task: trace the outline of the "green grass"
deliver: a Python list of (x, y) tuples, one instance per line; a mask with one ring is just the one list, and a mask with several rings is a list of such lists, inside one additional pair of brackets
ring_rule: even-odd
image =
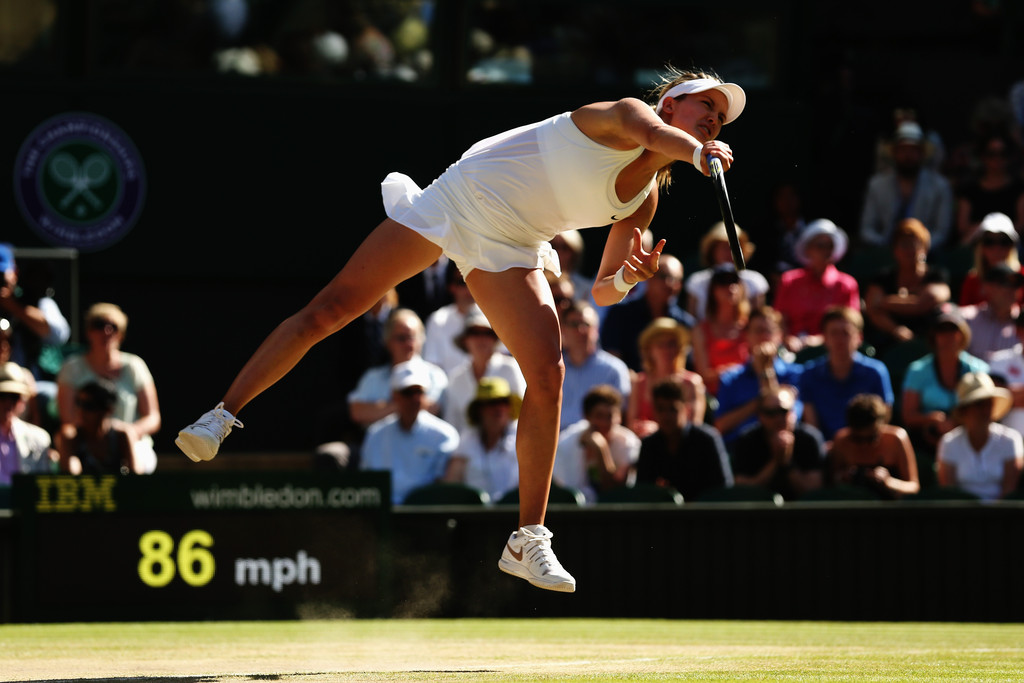
[(466, 620), (433, 620), (244, 622), (23, 625), (0, 625), (0, 680), (131, 680), (199, 683), (268, 680), (302, 683), (318, 681), (652, 681), (679, 680), (831, 680), (839, 681), (1024, 680), (1024, 625), (978, 624), (609, 620)]

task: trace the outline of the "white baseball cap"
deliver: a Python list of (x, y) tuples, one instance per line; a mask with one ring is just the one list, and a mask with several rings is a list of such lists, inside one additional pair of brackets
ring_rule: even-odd
[(396, 364), (391, 370), (390, 386), (393, 391), (401, 391), (410, 387), (417, 386), (421, 387), (425, 389), (430, 385), (430, 377), (422, 361), (411, 360)]

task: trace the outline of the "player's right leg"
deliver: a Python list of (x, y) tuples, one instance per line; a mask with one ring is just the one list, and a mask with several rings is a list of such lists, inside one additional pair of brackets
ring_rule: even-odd
[(220, 404), (180, 432), (176, 443), (193, 461), (208, 460), (215, 456), (220, 444), (234, 426), (242, 426), (235, 416), (245, 405), (288, 373), (314, 345), (364, 313), (391, 288), (433, 264), (442, 252), (440, 248), (414, 231), (388, 218), (383, 221), (364, 241), (338, 274), (301, 310), (281, 323), (263, 342), (237, 375)]

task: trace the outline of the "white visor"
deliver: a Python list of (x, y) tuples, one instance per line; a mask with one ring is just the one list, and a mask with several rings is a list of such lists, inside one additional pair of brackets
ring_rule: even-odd
[(655, 109), (656, 113), (660, 113), (665, 100), (669, 98), (675, 98), (681, 95), (698, 93), (713, 89), (719, 90), (726, 96), (727, 102), (724, 125), (734, 121), (744, 110), (746, 98), (745, 93), (739, 85), (732, 83), (722, 83), (714, 79), (702, 78), (682, 82), (669, 89), (660, 99)]

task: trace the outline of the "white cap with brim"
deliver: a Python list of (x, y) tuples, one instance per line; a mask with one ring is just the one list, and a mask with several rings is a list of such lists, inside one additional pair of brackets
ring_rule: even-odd
[(390, 386), (393, 391), (401, 391), (408, 388), (416, 386), (426, 389), (431, 384), (429, 375), (422, 361), (411, 360), (396, 364), (392, 369), (390, 380)]
[(976, 232), (972, 237), (976, 238), (980, 237), (983, 233), (992, 233), (1003, 234), (1010, 238), (1015, 244), (1019, 242), (1019, 236), (1012, 220), (1005, 214), (998, 212), (994, 212), (988, 214), (982, 219)]
[(806, 266), (808, 262), (805, 252), (806, 244), (819, 235), (828, 235), (833, 240), (833, 248), (831, 259), (833, 263), (840, 261), (845, 254), (848, 246), (848, 238), (845, 232), (829, 219), (817, 219), (806, 225), (800, 234), (794, 248), (794, 253), (799, 261)]
[(6, 362), (0, 368), (0, 394), (17, 394), (24, 397), (29, 395), (30, 391), (26, 376), (27, 371), (17, 364), (12, 362)]
[(732, 83), (723, 83), (717, 80), (708, 78), (700, 78), (681, 82), (667, 90), (661, 97), (655, 109), (656, 113), (660, 113), (665, 100), (669, 98), (675, 98), (681, 95), (698, 93), (713, 89), (719, 90), (726, 96), (727, 102), (724, 124), (730, 123), (740, 116), (745, 106), (746, 98), (745, 93), (739, 85)]

